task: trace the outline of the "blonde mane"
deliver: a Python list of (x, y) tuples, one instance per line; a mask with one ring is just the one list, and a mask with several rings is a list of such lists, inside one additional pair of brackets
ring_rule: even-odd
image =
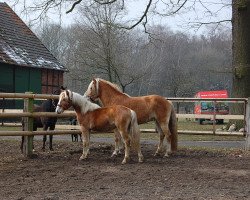
[(59, 101), (58, 103), (59, 105), (62, 100), (62, 99), (66, 97), (68, 102), (71, 101), (72, 101), (72, 106), (79, 106), (81, 110), (81, 113), (84, 114), (90, 111), (96, 110), (96, 109), (100, 108), (100, 106), (94, 103), (90, 102), (88, 98), (85, 96), (83, 96), (75, 92), (73, 92), (69, 90), (62, 91), (59, 97)]
[(75, 92), (73, 92), (69, 91), (72, 93), (72, 104), (75, 105), (79, 106), (81, 109), (81, 113), (84, 114), (90, 111), (96, 110), (96, 109), (100, 108), (100, 106), (96, 104), (89, 101), (86, 96), (83, 96)]
[(95, 79), (97, 80), (98, 84), (99, 87), (99, 81), (102, 81), (109, 85), (116, 90), (122, 93), (123, 93), (122, 90), (117, 84), (113, 83), (110, 82), (100, 78)]
[(120, 93), (121, 93), (129, 97), (131, 97), (127, 94), (125, 92), (124, 94), (122, 90), (117, 84), (113, 83), (110, 82), (100, 78), (98, 78), (96, 79), (97, 83), (97, 91), (99, 91), (99, 81), (102, 81), (112, 87), (112, 88)]

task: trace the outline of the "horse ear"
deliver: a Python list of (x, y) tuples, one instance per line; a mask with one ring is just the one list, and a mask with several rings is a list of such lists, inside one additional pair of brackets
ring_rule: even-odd
[(97, 84), (96, 83), (96, 78), (94, 78), (92, 79), (93, 83)]
[(69, 98), (69, 92), (70, 91), (66, 90), (66, 93)]
[(72, 91), (68, 90), (64, 90), (66, 91), (66, 94), (70, 101), (71, 100), (72, 101), (73, 94)]
[(62, 86), (60, 87), (61, 91), (64, 90), (68, 89), (67, 88), (67, 87)]

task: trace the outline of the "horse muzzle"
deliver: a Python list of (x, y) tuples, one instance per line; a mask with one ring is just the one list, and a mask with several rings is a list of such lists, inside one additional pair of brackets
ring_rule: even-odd
[(55, 112), (58, 114), (64, 113), (62, 112), (64, 111), (61, 107), (57, 106)]

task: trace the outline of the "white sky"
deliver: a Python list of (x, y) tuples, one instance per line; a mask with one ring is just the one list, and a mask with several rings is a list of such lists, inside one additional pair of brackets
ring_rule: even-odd
[[(176, 16), (160, 17), (152, 14), (148, 19), (149, 24), (160, 24), (170, 26), (173, 30), (177, 30), (189, 32), (190, 34), (201, 33), (205, 29), (200, 29), (197, 33), (195, 29), (190, 29), (188, 25), (189, 22), (200, 21), (205, 22), (212, 21), (216, 21), (228, 19), (231, 19), (231, 7), (223, 7), (224, 3), (230, 4), (231, 0), (202, 0), (203, 5), (199, 3), (195, 4), (197, 5), (195, 10), (190, 11), (190, 8), (193, 4), (194, 0), (189, 0), (185, 7), (180, 14)], [(126, 2), (129, 2), (128, 7), (128, 16), (124, 19), (138, 19), (141, 15), (146, 7), (148, 1), (144, 0), (126, 0)], [(71, 12), (73, 13), (68, 14), (63, 13), (61, 16), (54, 13), (58, 13), (57, 9), (49, 12), (49, 21), (54, 22), (59, 22), (61, 18), (62, 25), (68, 25), (74, 23), (76, 15), (76, 11)], [(35, 13), (30, 14), (26, 17), (21, 11), (23, 7), (22, 0), (19, 0), (20, 3), (13, 8), (18, 15), (29, 25), (29, 21), (35, 18)], [(13, 0), (0, 0), (0, 2), (7, 2), (10, 6), (13, 5)], [(213, 13), (217, 13), (215, 17), (212, 17), (209, 12), (206, 8), (209, 8)], [(164, 6), (159, 3), (157, 9), (161, 11)], [(26, 2), (30, 2), (32, 3), (36, 1), (31, 0), (26, 0)], [(231, 28), (229, 23), (224, 25), (228, 26), (227, 27)], [(70, 4), (65, 8), (70, 8)]]

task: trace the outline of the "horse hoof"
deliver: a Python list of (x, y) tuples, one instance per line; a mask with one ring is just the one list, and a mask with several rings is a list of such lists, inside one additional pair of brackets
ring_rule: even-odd
[(163, 156), (166, 158), (170, 157), (169, 153), (167, 153)]
[(160, 153), (159, 152), (155, 152), (154, 156), (156, 157), (160, 156)]
[(119, 150), (118, 153), (118, 155), (122, 155), (123, 154), (122, 150)]
[(79, 159), (79, 161), (84, 160), (88, 157), (86, 156), (81, 156)]
[(124, 158), (122, 162), (122, 164), (126, 164), (129, 160), (129, 158)]
[(111, 156), (112, 157), (117, 157), (118, 156), (117, 152), (113, 152)]
[(45, 148), (42, 148), (42, 151), (45, 152)]
[(138, 161), (139, 163), (143, 163), (144, 159), (143, 157), (140, 157)]

